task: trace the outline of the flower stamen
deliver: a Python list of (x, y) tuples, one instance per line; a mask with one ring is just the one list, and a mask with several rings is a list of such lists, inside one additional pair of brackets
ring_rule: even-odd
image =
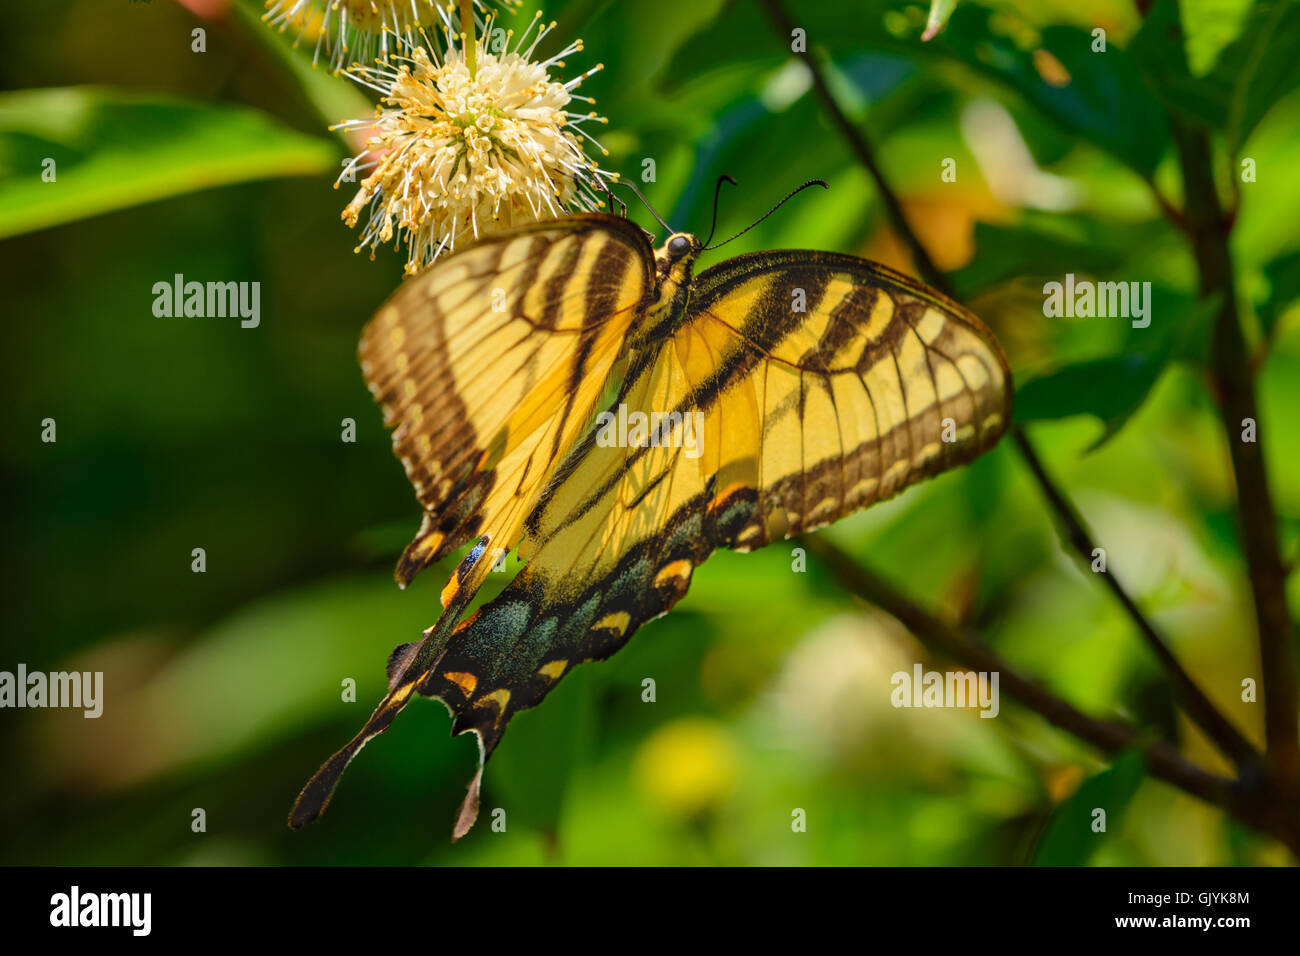
[(407, 273), (412, 275), (458, 245), (500, 230), (568, 212), (603, 208), (603, 194), (615, 176), (600, 170), (584, 151), (584, 142), (608, 154), (583, 126), (607, 120), (590, 111), (581, 113), (568, 109), (574, 100), (592, 101), (571, 91), (600, 69), (599, 65), (564, 83), (549, 72), (582, 48), (580, 40), (546, 61), (534, 62), (530, 56), (554, 24), (539, 26), (540, 13), (517, 40), (509, 31), (499, 53), (492, 52), (487, 41), (492, 34), (490, 17), (473, 45), (477, 70), (470, 72), (468, 50), (459, 44), (457, 24), (442, 22), (447, 52), (441, 55), (424, 34), (416, 44), (391, 31), (392, 52), (369, 65), (353, 64), (347, 75), (383, 96), (374, 118), (344, 122), (333, 128), (367, 131), (366, 149), (347, 166), (339, 181), (355, 181), (355, 171), (370, 170), (343, 212), (344, 222), (355, 228), (364, 212), (368, 219), (360, 234), (358, 249), (393, 243), (407, 246)]

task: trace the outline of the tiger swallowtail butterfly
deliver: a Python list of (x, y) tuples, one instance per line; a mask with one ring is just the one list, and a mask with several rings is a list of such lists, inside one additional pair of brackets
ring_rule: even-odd
[[(1011, 388), (1008, 364), (993, 335), (975, 316), (937, 292), (889, 268), (852, 256), (816, 251), (771, 251), (737, 256), (691, 277), (702, 243), (690, 233), (673, 233), (656, 252), (639, 226), (620, 216), (594, 213), (536, 223), (482, 239), (403, 284), (364, 329), (359, 348), (361, 368), (424, 511), (422, 527), (400, 558), (396, 576), (403, 587), (422, 569), (474, 541), (441, 594), (443, 613), (419, 642), (398, 646), (388, 661), (389, 690), (360, 732), (306, 783), (289, 818), (299, 828), (322, 813), (344, 768), (366, 742), (384, 730), (415, 693), (441, 699), (455, 717), (451, 733), (476, 732), (482, 757), (453, 830), (463, 836), (475, 820), (483, 768), (515, 712), (537, 705), (572, 667), (613, 655), (644, 622), (665, 613), (685, 594), (694, 569), (719, 547), (743, 551), (822, 526), (992, 448), (1010, 422)], [(612, 393), (615, 407), (673, 423), (698, 413), (697, 447), (673, 440), (601, 441), (596, 415)], [(502, 593), (466, 618), (465, 610), (494, 564), (514, 548), (524, 564)]]

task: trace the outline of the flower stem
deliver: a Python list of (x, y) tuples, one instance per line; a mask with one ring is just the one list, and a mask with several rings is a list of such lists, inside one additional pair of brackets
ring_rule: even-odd
[(468, 70), (472, 80), (476, 75), (476, 39), (475, 24), (472, 6), (472, 0), (459, 0), (459, 6), (462, 31), (462, 42)]

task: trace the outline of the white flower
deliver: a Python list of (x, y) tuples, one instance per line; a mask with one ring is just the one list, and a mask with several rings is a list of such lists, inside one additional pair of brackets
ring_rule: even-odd
[[(544, 62), (530, 60), (537, 44), (555, 24), (541, 27), (526, 49), (524, 44), (537, 22), (537, 18), (512, 47), (512, 30), (496, 54), (480, 39), (468, 61), (454, 34), (447, 29), (448, 52), (440, 57), (425, 44), (408, 47), (371, 67), (354, 66), (348, 74), (383, 95), (375, 118), (341, 123), (338, 128), (368, 131), (367, 147), (344, 172), (339, 181), (349, 180), (349, 170), (372, 169), (343, 213), (343, 220), (353, 228), (364, 210), (369, 213), (357, 249), (391, 241), (408, 246), (407, 274), (417, 273), (444, 252), (484, 234), (568, 212), (599, 209), (606, 182), (613, 179), (586, 156), (581, 139), (596, 143), (580, 127), (585, 122), (606, 122), (594, 113), (577, 114), (568, 108), (574, 100), (591, 100), (572, 91), (601, 65), (565, 83), (552, 78), (549, 70), (582, 48), (580, 40)], [(482, 36), (493, 36), (490, 22)], [(359, 164), (369, 152), (374, 161)]]
[[(446, 0), (439, 6), (438, 0), (265, 0), (266, 11), (262, 20), (282, 31), (292, 29), (296, 31), (295, 46), (305, 36), (316, 41), (314, 65), (323, 51), (329, 58), (330, 68), (337, 72), (352, 62), (370, 62), (388, 55), (396, 37), (410, 44), (415, 44), (421, 28), (450, 23), (450, 13)], [(473, 0), (474, 7), (481, 10), (490, 4), (507, 9), (515, 7), (519, 0)]]

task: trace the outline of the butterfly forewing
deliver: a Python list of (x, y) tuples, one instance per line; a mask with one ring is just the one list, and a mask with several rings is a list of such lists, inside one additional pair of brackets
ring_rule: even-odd
[(420, 569), (481, 535), (508, 549), (554, 460), (566, 451), (585, 426), (608, 373), (652, 283), (652, 257), (644, 236), (623, 219), (592, 216), (553, 222), (483, 242), (444, 261), (401, 288), (364, 330), (359, 350), (363, 373), (393, 432), (393, 447), (426, 510), (423, 527), (399, 564), (398, 579), (405, 584)]

